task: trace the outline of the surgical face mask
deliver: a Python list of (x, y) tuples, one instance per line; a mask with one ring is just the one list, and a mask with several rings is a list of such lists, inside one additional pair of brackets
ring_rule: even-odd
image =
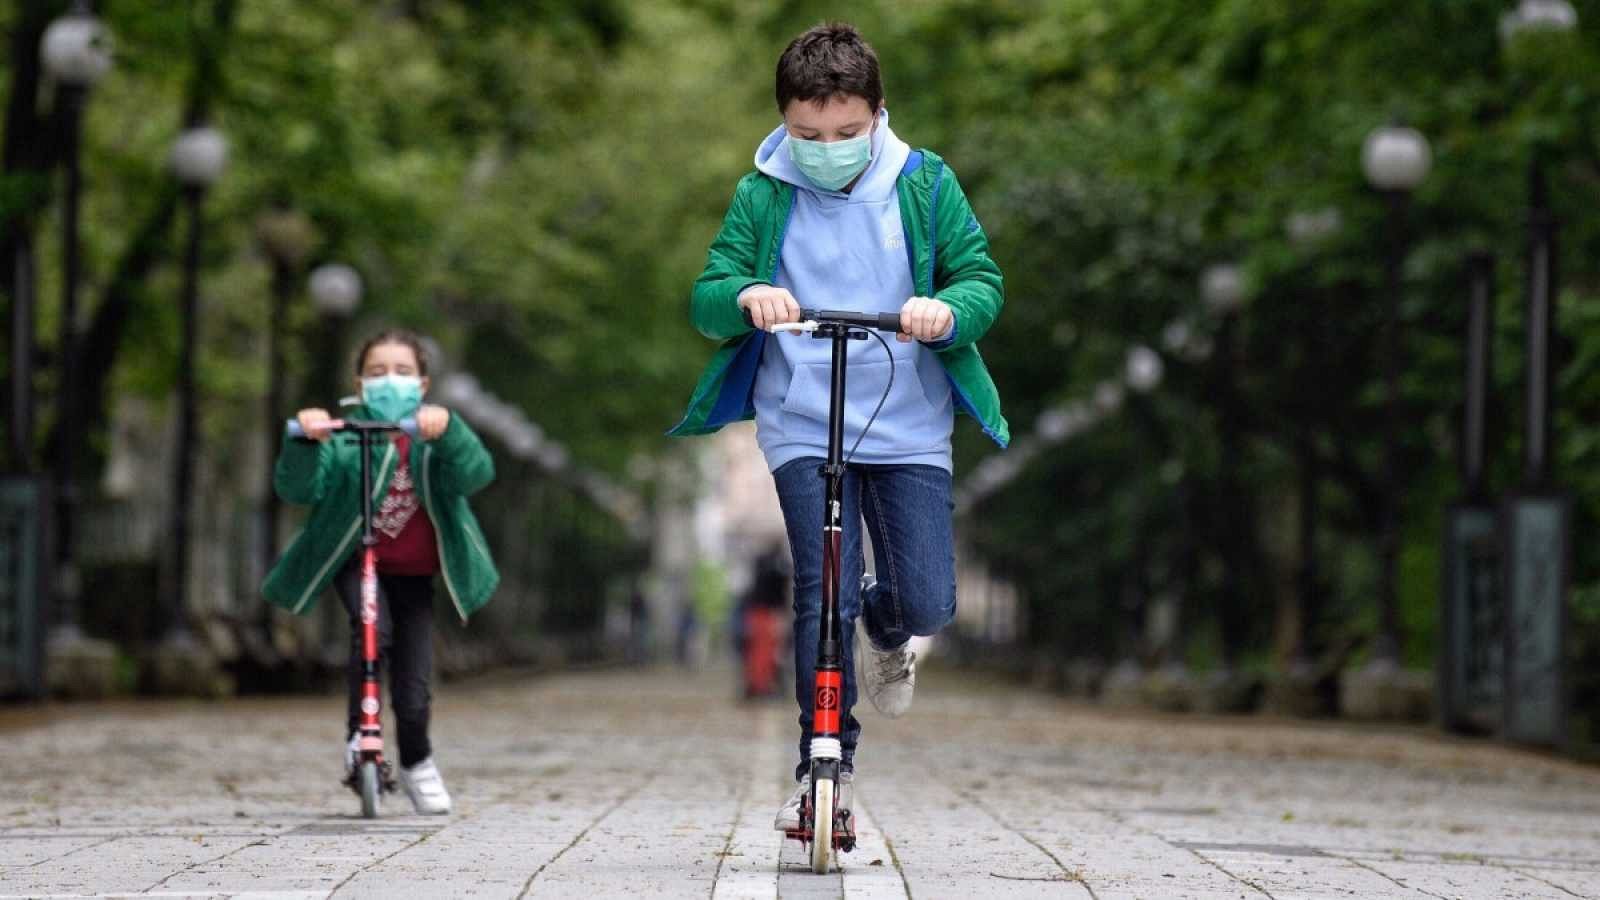
[(414, 413), (421, 403), (422, 397), (421, 377), (413, 375), (390, 374), (382, 376), (362, 378), (362, 402), (381, 420), (394, 422)]
[(847, 140), (824, 143), (819, 141), (804, 140), (791, 136), (787, 139), (791, 159), (804, 175), (815, 185), (826, 190), (840, 191), (863, 171), (871, 160), (871, 129), (867, 133)]

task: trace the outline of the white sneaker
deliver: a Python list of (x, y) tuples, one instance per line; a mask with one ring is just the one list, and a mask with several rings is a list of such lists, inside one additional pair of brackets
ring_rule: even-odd
[(353, 734), (349, 738), (345, 747), (344, 760), (344, 771), (347, 777), (353, 773), (356, 767), (356, 763), (359, 757), (359, 734)]
[[(794, 791), (778, 812), (774, 825), (774, 830), (781, 831), (797, 830), (800, 826), (801, 808), (811, 790), (811, 776), (807, 774), (801, 778)], [(842, 771), (839, 776), (835, 799), (836, 806), (842, 810), (852, 810), (853, 790), (853, 771)]]
[(406, 793), (412, 801), (417, 813), (425, 815), (442, 815), (451, 812), (451, 799), (436, 766), (431, 757), (407, 769), (401, 769), (399, 780)]
[(808, 773), (800, 779), (794, 791), (778, 812), (774, 824), (774, 830), (781, 831), (797, 830), (800, 826), (801, 811), (802, 805), (811, 789), (811, 780)]
[(911, 706), (915, 685), (915, 653), (905, 644), (889, 650), (878, 650), (863, 631), (858, 642), (858, 656), (864, 669), (866, 693), (873, 706), (887, 718), (897, 718), (905, 714)]

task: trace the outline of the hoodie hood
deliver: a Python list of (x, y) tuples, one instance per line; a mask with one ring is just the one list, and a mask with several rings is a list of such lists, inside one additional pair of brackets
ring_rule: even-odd
[(910, 146), (897, 137), (890, 128), (888, 110), (881, 110), (872, 136), (872, 158), (850, 193), (823, 189), (812, 183), (792, 161), (787, 143), (790, 138), (782, 122), (760, 144), (754, 160), (757, 169), (768, 176), (816, 194), (864, 202), (884, 200), (894, 192), (897, 178), (910, 153)]

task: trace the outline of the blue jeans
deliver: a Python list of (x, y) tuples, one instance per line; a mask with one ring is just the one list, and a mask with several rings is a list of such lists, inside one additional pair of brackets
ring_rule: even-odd
[[(900, 647), (913, 636), (934, 635), (955, 617), (955, 583), (951, 473), (937, 467), (920, 465), (850, 465), (845, 476), (840, 601), (844, 659), (844, 699), (841, 723), (842, 769), (851, 770), (861, 728), (851, 711), (857, 698), (854, 659), (854, 622), (864, 611), (866, 635), (878, 649)], [(809, 771), (809, 746), (812, 734), (814, 672), (819, 641), (825, 483), (819, 472), (823, 459), (801, 457), (786, 464), (773, 473), (794, 560), (794, 607), (795, 691), (800, 710), (801, 741), (797, 779)], [(864, 564), (860, 525), (864, 518), (874, 550), (877, 584), (863, 597), (859, 587)]]

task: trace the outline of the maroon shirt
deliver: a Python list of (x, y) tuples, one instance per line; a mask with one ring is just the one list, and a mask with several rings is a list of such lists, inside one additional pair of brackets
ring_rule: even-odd
[(377, 567), (381, 575), (425, 576), (436, 574), (440, 569), (436, 536), (429, 516), (423, 507), (410, 466), (410, 438), (402, 433), (394, 439), (399, 462), (388, 491), (374, 515), (373, 527), (378, 536)]

